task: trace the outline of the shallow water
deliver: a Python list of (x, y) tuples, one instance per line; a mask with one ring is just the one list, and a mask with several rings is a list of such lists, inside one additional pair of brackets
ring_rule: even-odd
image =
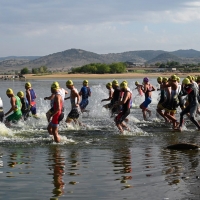
[[(120, 135), (108, 113), (102, 106), (101, 99), (106, 98), (108, 95), (104, 84), (111, 80), (89, 80), (92, 91), (92, 96), (88, 107), (90, 114), (83, 113), (81, 119), (85, 126), (80, 128), (76, 126), (67, 127), (63, 121), (60, 126), (61, 144), (54, 143), (46, 131), (47, 123), (45, 117), (45, 113), (49, 108), (49, 101), (44, 101), (43, 98), (50, 95), (50, 86), (53, 80), (35, 80), (31, 82), (33, 87), (37, 94), (37, 103), (38, 113), (40, 120), (30, 118), (26, 123), (22, 122), (13, 125), (10, 129), (6, 128), (4, 124), (0, 124), (0, 199), (65, 199), (69, 198), (74, 199), (188, 199), (199, 199), (200, 195), (199, 188), (200, 183), (199, 156), (199, 150), (189, 150), (185, 151), (169, 150), (165, 146), (179, 142), (187, 142), (199, 144), (200, 140), (199, 133), (191, 123), (186, 124), (187, 128), (181, 133), (172, 131), (171, 127), (156, 117), (155, 111), (158, 95), (157, 90), (153, 94), (153, 100), (151, 105), (152, 115), (147, 122), (143, 122), (141, 110), (138, 107), (144, 98), (136, 97), (137, 92), (133, 89), (133, 96), (134, 108), (131, 110), (128, 125), (132, 131)], [(5, 95), (6, 88), (11, 87), (15, 91), (24, 90), (24, 81), (1, 81), (0, 90), (0, 95), (4, 103), (4, 112), (10, 109), (9, 99)], [(81, 87), (82, 80), (73, 80), (78, 91)], [(66, 116), (70, 109), (70, 104), (66, 100), (65, 105)], [(64, 88), (66, 80), (59, 80), (60, 85)], [(130, 88), (134, 88), (133, 80), (128, 80)], [(151, 80), (155, 85), (155, 80)]]

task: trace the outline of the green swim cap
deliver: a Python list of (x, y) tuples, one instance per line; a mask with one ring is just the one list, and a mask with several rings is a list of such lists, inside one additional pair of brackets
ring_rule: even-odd
[(167, 82), (168, 80), (168, 78), (167, 77), (163, 77), (162, 82)]
[(114, 85), (118, 86), (119, 84), (117, 80), (113, 80), (112, 83), (112, 85)]
[(24, 97), (24, 95), (23, 91), (19, 91), (17, 94), (18, 97)]
[(127, 89), (128, 85), (126, 82), (122, 82), (120, 85), (120, 88), (125, 89)]
[(136, 87), (139, 83), (137, 80), (135, 83)]
[(73, 85), (73, 81), (72, 80), (68, 80), (66, 83), (66, 86), (72, 86)]
[(177, 76), (176, 75), (172, 75), (170, 78), (172, 79), (170, 80), (176, 81), (177, 80)]
[(124, 80), (123, 82), (127, 83), (128, 85), (128, 81)]
[(186, 79), (183, 79), (182, 84), (188, 85), (189, 83), (190, 85), (190, 80), (188, 78), (184, 78)]
[(88, 85), (88, 80), (84, 80), (83, 83), (83, 84)]
[(14, 94), (12, 89), (10, 88), (8, 88), (6, 92), (6, 94)]
[(177, 77), (177, 81), (179, 84), (180, 80), (180, 77)]
[(192, 76), (189, 75), (189, 76), (186, 77), (191, 81), (192, 80)]
[(31, 88), (31, 83), (29, 82), (28, 81), (25, 85), (25, 87)]
[(200, 81), (200, 76), (197, 76), (197, 81)]
[(110, 82), (106, 84), (106, 88), (107, 87), (111, 88), (112, 87), (112, 83)]
[(157, 80), (158, 81), (162, 81), (162, 77), (158, 77)]
[(53, 82), (53, 84), (51, 86), (52, 89), (56, 89), (56, 90), (60, 88), (59, 83), (57, 82)]

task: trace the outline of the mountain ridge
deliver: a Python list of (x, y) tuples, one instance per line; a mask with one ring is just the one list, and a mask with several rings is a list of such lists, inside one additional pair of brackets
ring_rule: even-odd
[(95, 63), (105, 63), (107, 64), (115, 62), (128, 62), (154, 64), (158, 62), (163, 62), (165, 63), (169, 61), (175, 61), (181, 63), (181, 64), (186, 63), (200, 63), (200, 51), (192, 49), (172, 51), (154, 50), (126, 51), (128, 52), (117, 53), (99, 54), (85, 50), (72, 48), (67, 50), (39, 57), (40, 56), (16, 56), (0, 57), (0, 70), (18, 70), (26, 67), (30, 69), (34, 68), (38, 68), (41, 66), (45, 66), (53, 70), (69, 70), (74, 67), (78, 67), (82, 66), (86, 64)]

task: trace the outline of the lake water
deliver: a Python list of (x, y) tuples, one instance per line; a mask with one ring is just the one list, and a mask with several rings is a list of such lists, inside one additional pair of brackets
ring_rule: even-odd
[[(37, 95), (37, 105), (39, 120), (32, 118), (25, 122), (20, 122), (14, 125), (9, 129), (0, 123), (0, 199), (12, 200), (70, 199), (148, 199), (160, 200), (161, 199), (200, 199), (200, 181), (199, 158), (200, 154), (198, 150), (179, 151), (166, 149), (166, 146), (178, 142), (189, 142), (198, 144), (200, 140), (200, 134), (192, 124), (187, 124), (187, 129), (181, 133), (173, 132), (170, 126), (163, 123), (156, 116), (155, 110), (159, 93), (156, 90), (153, 94), (153, 100), (150, 106), (152, 113), (152, 117), (147, 122), (143, 122), (141, 110), (138, 107), (144, 99), (136, 96), (137, 94), (134, 84), (135, 81), (141, 81), (141, 79), (128, 80), (130, 89), (133, 89), (133, 98), (134, 106), (129, 117), (128, 125), (132, 132), (126, 132), (121, 136), (108, 112), (102, 106), (105, 102), (101, 103), (101, 99), (109, 97), (104, 84), (112, 80), (91, 80), (88, 81), (92, 91), (92, 93), (88, 107), (90, 111), (89, 115), (85, 114), (81, 115), (81, 120), (86, 126), (81, 128), (76, 126), (66, 127), (64, 120), (60, 126), (61, 144), (53, 143), (46, 130), (47, 124), (45, 114), (49, 108), (49, 101), (44, 101), (43, 98), (50, 95), (50, 86), (53, 81), (58, 81), (64, 89), (66, 80), (29, 80)], [(3, 100), (4, 106), (4, 111), (7, 112), (10, 108), (9, 98), (5, 95), (6, 89), (10, 87), (16, 93), (21, 90), (24, 91), (24, 81), (1, 80), (0, 85), (0, 96)], [(70, 110), (70, 104), (68, 100), (65, 103), (65, 118)], [(79, 91), (82, 84), (82, 80), (74, 80), (74, 84)], [(156, 86), (156, 80), (152, 78), (151, 82)]]

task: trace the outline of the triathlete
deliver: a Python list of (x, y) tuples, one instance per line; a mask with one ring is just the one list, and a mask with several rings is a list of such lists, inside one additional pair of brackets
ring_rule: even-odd
[(142, 85), (137, 81), (135, 82), (136, 88), (134, 89), (137, 89), (138, 93), (139, 96), (143, 96), (144, 94), (142, 90), (143, 85)]
[(71, 90), (70, 95), (70, 97), (65, 98), (65, 100), (70, 99), (71, 105), (71, 110), (67, 117), (66, 122), (67, 123), (75, 122), (77, 125), (77, 122), (80, 126), (81, 124), (78, 120), (80, 113), (80, 109), (79, 105), (80, 101), (80, 96), (77, 89), (75, 88), (72, 80), (68, 80), (66, 83), (66, 87)]
[[(112, 88), (112, 83), (110, 82), (106, 84), (106, 88), (108, 89), (109, 93), (109, 97), (106, 99), (102, 99), (101, 102), (107, 101), (111, 101), (113, 97), (113, 94), (114, 90)], [(107, 108), (110, 109), (112, 108), (112, 103), (111, 102), (102, 106), (107, 109)]]
[(47, 128), (50, 135), (53, 135), (54, 139), (55, 142), (59, 143), (60, 141), (60, 137), (58, 132), (59, 122), (63, 119), (64, 115), (62, 111), (63, 105), (63, 101), (62, 97), (59, 93), (59, 90), (60, 88), (58, 84), (53, 83), (51, 86), (51, 91), (55, 94), (53, 104), (53, 109), (52, 116), (51, 114), (52, 119)]
[(83, 82), (83, 86), (80, 91), (79, 94), (81, 97), (82, 95), (82, 99), (80, 103), (80, 108), (82, 113), (84, 112), (88, 112), (88, 110), (86, 110), (87, 105), (89, 104), (89, 100), (88, 99), (91, 95), (91, 90), (89, 86), (88, 85), (88, 80), (84, 80)]
[(188, 96), (188, 104), (186, 108), (180, 113), (180, 124), (178, 129), (181, 131), (182, 131), (183, 119), (184, 115), (188, 113), (190, 114), (190, 119), (198, 129), (199, 131), (200, 129), (200, 125), (196, 119), (195, 118), (196, 113), (198, 106), (198, 91), (196, 87), (196, 86), (193, 85), (188, 78), (184, 78), (182, 82), (184, 89), (186, 92)]
[(29, 116), (30, 108), (29, 104), (27, 100), (24, 96), (24, 95), (23, 91), (19, 91), (17, 94), (17, 95), (20, 99), (22, 105), (21, 109), (22, 113), (22, 115), (25, 122), (27, 120)]
[(112, 108), (111, 109), (111, 117), (115, 116), (114, 115), (114, 114), (118, 114), (119, 113), (121, 109), (121, 105), (115, 106), (114, 105), (115, 103), (121, 100), (121, 95), (120, 97), (121, 92), (118, 81), (117, 80), (113, 80), (112, 83), (112, 88), (114, 89), (113, 96), (112, 100), (111, 101)]
[[(51, 87), (51, 92), (52, 94), (48, 97), (44, 97), (44, 100), (50, 100), (50, 105), (52, 107), (48, 110), (46, 114), (47, 120), (49, 123), (53, 110), (53, 105), (55, 94), (52, 90), (52, 89)], [(65, 94), (69, 94), (68, 93), (64, 88), (60, 88), (60, 86), (58, 82), (53, 82), (53, 84), (55, 84), (57, 88), (59, 88), (57, 92), (57, 93), (61, 95), (63, 102), (62, 106), (63, 105), (62, 109), (63, 115), (64, 117), (64, 104)]]
[(15, 96), (13, 90), (10, 88), (8, 88), (6, 92), (7, 95), (10, 100), (11, 107), (9, 111), (5, 113), (5, 117), (6, 116), (11, 113), (12, 112), (13, 112), (12, 114), (7, 117), (6, 117), (5, 124), (9, 126), (11, 121), (14, 122), (15, 122), (19, 121), (22, 116), (21, 107), (21, 102), (18, 96)]
[(149, 116), (151, 116), (151, 112), (148, 108), (148, 107), (152, 100), (151, 98), (152, 94), (152, 91), (156, 91), (155, 90), (154, 86), (149, 83), (149, 80), (146, 76), (143, 80), (144, 88), (142, 88), (142, 90), (145, 95), (145, 100), (140, 106), (141, 110), (142, 108), (143, 118), (145, 120), (147, 120), (146, 112), (148, 112)]
[(115, 102), (114, 106), (118, 106), (120, 105), (122, 106), (122, 110), (119, 113), (115, 118), (115, 121), (116, 125), (122, 134), (124, 130), (125, 129), (129, 130), (129, 129), (123, 122), (130, 113), (130, 103), (132, 96), (131, 92), (130, 91), (129, 89), (128, 91), (128, 86), (126, 82), (122, 82), (120, 85), (121, 90), (123, 93), (123, 97), (121, 101)]
[(25, 85), (26, 93), (26, 97), (28, 101), (30, 106), (30, 110), (32, 114), (33, 117), (38, 118), (37, 116), (36, 103), (35, 98), (36, 100), (36, 94), (34, 90), (33, 90), (30, 82), (27, 82)]
[(161, 87), (157, 90), (160, 90), (160, 99), (157, 105), (157, 109), (156, 110), (158, 114), (164, 118), (165, 122), (168, 122), (168, 118), (165, 116), (163, 112), (164, 108), (162, 104), (164, 103), (166, 99), (165, 94), (165, 90), (163, 86), (166, 81), (167, 81), (167, 78), (166, 77), (162, 78), (163, 77), (159, 77), (158, 76), (157, 81), (160, 86)]
[(179, 101), (178, 96), (181, 90), (181, 88), (178, 83), (177, 81), (177, 77), (176, 75), (172, 75), (169, 80), (168, 82), (169, 83), (164, 86), (165, 87), (170, 87), (171, 89), (170, 97), (169, 102), (166, 108), (168, 108), (165, 111), (165, 116), (172, 122), (173, 126), (173, 128), (176, 128), (178, 124), (177, 120), (175, 116), (177, 107), (179, 106)]

